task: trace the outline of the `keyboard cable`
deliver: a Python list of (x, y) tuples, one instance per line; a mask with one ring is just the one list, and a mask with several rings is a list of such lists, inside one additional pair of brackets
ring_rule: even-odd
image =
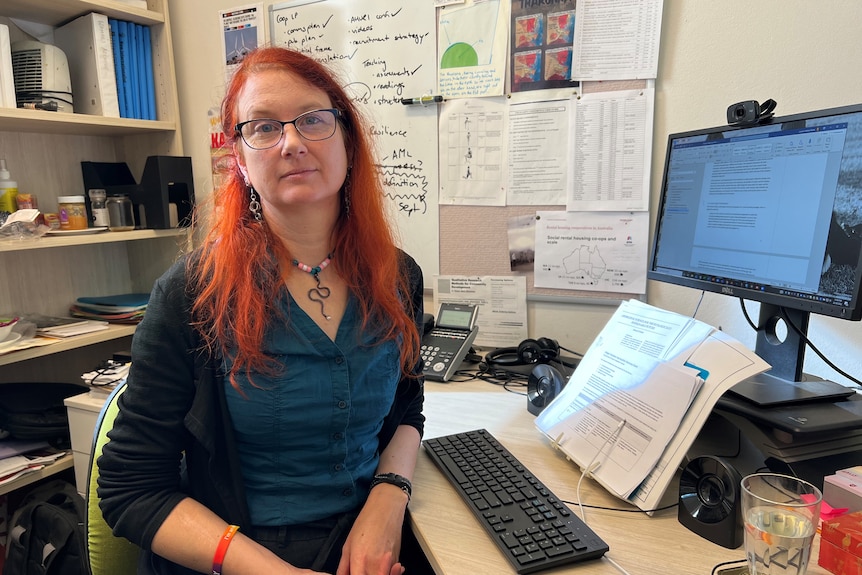
[[(592, 476), (594, 471), (598, 469), (601, 463), (597, 459), (607, 445), (613, 441), (620, 434), (626, 423), (626, 419), (622, 419), (617, 426), (613, 433), (609, 434), (587, 466), (581, 469), (581, 476), (578, 481), (576, 488), (576, 498), (582, 520), (586, 524), (584, 508), (581, 501), (580, 490), (583, 479), (588, 476)], [(601, 558), (606, 560), (624, 575), (630, 575), (625, 569), (605, 553)]]

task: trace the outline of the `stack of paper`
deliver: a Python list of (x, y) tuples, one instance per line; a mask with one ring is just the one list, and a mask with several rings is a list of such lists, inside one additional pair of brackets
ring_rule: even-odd
[(36, 334), (42, 336), (56, 338), (64, 338), (107, 329), (110, 325), (104, 321), (90, 321), (86, 319), (58, 316), (48, 316), (36, 314), (23, 314), (21, 319), (36, 325)]
[[(9, 483), (22, 476), (39, 470), (52, 463), (63, 456), (67, 452), (54, 449), (46, 444), (31, 445), (22, 451), (13, 440), (4, 440), (0, 445), (0, 454), (13, 452), (17, 454), (4, 456), (0, 455), (0, 486)], [(8, 441), (8, 447), (4, 446)]]
[(130, 293), (110, 296), (90, 297), (80, 297), (70, 309), (72, 316), (81, 317), (117, 323), (137, 323), (142, 319), (149, 300), (149, 293)]
[(621, 304), (589, 349), (564, 389), (537, 418), (536, 425), (563, 452), (611, 493), (647, 511), (657, 506), (687, 452), (719, 398), (734, 385), (769, 368), (755, 353), (724, 333), (697, 320), (632, 300)]
[(88, 320), (81, 323), (71, 325), (61, 326), (37, 330), (37, 334), (42, 336), (54, 338), (63, 338), (76, 336), (108, 329), (109, 325), (107, 321), (98, 321)]

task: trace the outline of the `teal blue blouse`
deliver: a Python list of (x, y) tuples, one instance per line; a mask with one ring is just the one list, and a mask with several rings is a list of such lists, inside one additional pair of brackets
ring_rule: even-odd
[(379, 462), (378, 435), (384, 418), (391, 409), (400, 375), (399, 347), (392, 341), (375, 346), (374, 333), (360, 332), (357, 304), (352, 296), (333, 342), (287, 294), (278, 303), (287, 322), (271, 325), (264, 343), (265, 351), (283, 366), (282, 373), (274, 377), (252, 374), (254, 386), (242, 372), (237, 378), (246, 397), (242, 397), (225, 379), (228, 406), (236, 435), (249, 508), (253, 524), (271, 526), (302, 524), (360, 507), (367, 497), (369, 484)]

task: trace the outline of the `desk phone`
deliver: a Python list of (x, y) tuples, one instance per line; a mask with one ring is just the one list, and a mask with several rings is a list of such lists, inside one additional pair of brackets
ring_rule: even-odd
[(462, 362), (477, 334), (478, 328), (475, 324), (479, 307), (469, 304), (441, 303), (434, 327), (423, 336), (421, 348), (421, 355), (424, 362), (424, 374), (427, 380), (448, 381)]

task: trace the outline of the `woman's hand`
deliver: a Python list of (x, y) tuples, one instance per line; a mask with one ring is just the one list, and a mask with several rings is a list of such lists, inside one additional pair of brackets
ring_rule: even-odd
[(405, 569), (398, 560), (401, 546), (401, 536), (408, 496), (396, 485), (381, 484), (372, 489), (366, 503), (357, 518), (346, 540), (336, 575), (403, 575)]

